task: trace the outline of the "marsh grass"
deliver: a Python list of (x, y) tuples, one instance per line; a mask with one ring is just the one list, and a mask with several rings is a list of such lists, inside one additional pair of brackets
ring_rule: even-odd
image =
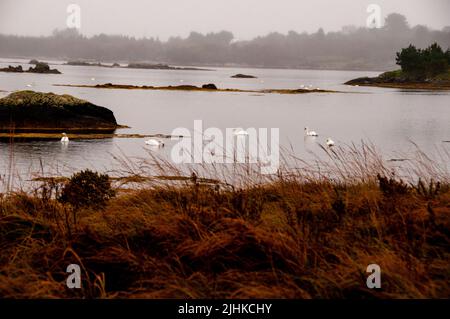
[[(120, 167), (112, 180), (120, 192), (102, 209), (78, 209), (75, 218), (73, 206), (61, 203), (38, 188), (33, 192), (13, 191), (0, 197), (0, 296), (13, 298), (450, 298), (449, 235), (450, 195), (447, 152), (442, 153), (443, 165), (420, 153), (400, 170), (383, 160), (374, 146), (363, 144), (323, 150), (326, 154), (307, 163), (283, 150), (282, 164), (277, 174), (261, 176), (257, 165), (214, 165), (176, 166), (150, 152), (148, 158), (139, 160), (127, 158), (125, 154), (115, 155)], [(72, 263), (78, 263), (82, 270), (82, 289), (66, 289), (66, 266)], [(382, 272), (382, 288), (374, 291), (366, 287), (366, 267), (373, 263), (380, 265)], [(55, 185), (66, 181), (55, 179)]]

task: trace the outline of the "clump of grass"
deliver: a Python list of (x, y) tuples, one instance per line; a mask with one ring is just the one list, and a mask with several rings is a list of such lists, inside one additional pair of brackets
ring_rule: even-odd
[[(158, 180), (132, 178), (132, 182), (150, 180), (154, 182), (109, 199), (102, 208), (88, 206), (78, 212), (77, 220), (71, 219), (67, 205), (50, 196), (21, 193), (11, 193), (0, 198), (0, 296), (12, 298), (304, 298), (449, 298), (450, 190), (447, 179), (442, 179), (427, 187), (425, 192), (403, 182), (400, 176), (394, 178), (380, 158), (367, 148), (361, 151), (352, 146), (350, 154), (338, 149), (329, 152), (329, 161), (318, 166), (291, 168), (262, 180), (255, 178), (248, 167), (225, 180), (221, 178), (212, 180), (199, 169), (183, 178)], [(66, 266), (71, 263), (78, 263), (82, 270), (82, 289), (73, 290), (66, 288)], [(382, 289), (374, 290), (366, 288), (366, 266), (373, 263), (380, 265), (382, 272)], [(152, 169), (157, 176), (162, 169), (167, 173), (170, 166), (153, 158), (152, 162), (129, 164), (123, 170)], [(227, 172), (218, 167), (209, 175), (222, 176)], [(183, 177), (183, 172), (176, 168), (171, 175)]]

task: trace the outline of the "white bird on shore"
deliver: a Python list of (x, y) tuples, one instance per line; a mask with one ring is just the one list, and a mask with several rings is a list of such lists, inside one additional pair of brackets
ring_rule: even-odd
[(236, 136), (246, 136), (250, 134), (246, 131), (240, 128), (235, 129), (233, 130), (233, 134)]
[(61, 143), (68, 143), (69, 141), (69, 139), (66, 133), (62, 133)]
[(93, 77), (92, 76), (91, 81), (95, 81), (96, 79)]
[(307, 128), (309, 127), (305, 127), (304, 132), (305, 130), (305, 136), (309, 136), (316, 137), (319, 135), (314, 131), (311, 131)]
[(336, 144), (335, 143), (331, 138), (327, 138), (326, 140), (326, 144), (328, 147), (332, 147)]
[(161, 141), (156, 139), (150, 139), (146, 141), (145, 140), (145, 144), (150, 145), (148, 146), (164, 147), (164, 142)]

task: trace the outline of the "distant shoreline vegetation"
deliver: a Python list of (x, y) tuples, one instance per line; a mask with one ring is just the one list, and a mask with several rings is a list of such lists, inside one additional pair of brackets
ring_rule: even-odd
[(54, 58), (70, 61), (79, 59), (112, 63), (119, 61), (135, 62), (144, 61), (173, 65), (196, 66), (235, 66), (269, 68), (314, 69), (359, 70), (391, 70), (395, 65), (391, 58), (393, 53), (414, 42), (420, 48), (435, 42), (444, 47), (450, 47), (450, 26), (440, 30), (432, 30), (423, 25), (410, 26), (405, 17), (399, 14), (391, 14), (386, 18), (383, 28), (373, 29), (364, 27), (346, 26), (336, 32), (327, 32), (321, 28), (313, 33), (290, 31), (286, 34), (275, 32), (246, 41), (237, 41), (231, 32), (225, 31), (203, 34), (192, 31), (187, 38), (173, 37), (164, 42), (156, 38), (137, 38), (121, 35), (108, 35), (102, 34), (88, 37), (78, 33), (75, 29), (55, 30), (51, 36), (41, 37), (6, 35), (0, 35), (0, 56), (7, 57), (13, 56)]
[(65, 63), (65, 65), (76, 66), (92, 66), (112, 68), (124, 68), (141, 69), (164, 70), (178, 70), (201, 71), (213, 71), (208, 69), (189, 67), (179, 67), (171, 66), (167, 64), (158, 63), (136, 62), (129, 63), (128, 65), (124, 66), (116, 62), (110, 65), (99, 62), (90, 62), (82, 60), (72, 60), (74, 61), (69, 61)]
[(383, 87), (413, 89), (423, 89), (446, 90), (450, 89), (450, 49), (444, 52), (437, 42), (424, 49), (417, 48), (413, 45), (410, 45), (406, 48), (404, 48), (396, 54), (396, 62), (402, 69), (383, 73), (377, 77), (364, 77), (351, 80), (345, 83), (348, 85), (374, 86)]

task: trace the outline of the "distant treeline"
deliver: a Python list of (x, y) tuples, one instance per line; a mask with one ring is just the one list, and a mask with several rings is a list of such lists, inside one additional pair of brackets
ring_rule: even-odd
[(17, 57), (44, 57), (70, 60), (81, 59), (112, 62), (121, 61), (144, 61), (186, 65), (235, 65), (260, 67), (339, 69), (362, 69), (383, 70), (395, 67), (394, 53), (414, 42), (417, 47), (426, 47), (435, 42), (445, 49), (450, 48), (450, 26), (440, 30), (433, 30), (421, 25), (410, 27), (405, 17), (395, 13), (388, 16), (383, 27), (378, 29), (351, 26), (343, 27), (341, 31), (324, 33), (323, 28), (312, 34), (291, 31), (287, 34), (273, 33), (246, 41), (233, 41), (234, 35), (227, 31), (203, 35), (193, 31), (187, 38), (173, 37), (166, 41), (153, 38), (138, 39), (126, 36), (102, 34), (90, 37), (83, 36), (74, 29), (55, 30), (51, 36), (43, 37), (34, 37), (10, 35), (0, 35), (0, 56)]

